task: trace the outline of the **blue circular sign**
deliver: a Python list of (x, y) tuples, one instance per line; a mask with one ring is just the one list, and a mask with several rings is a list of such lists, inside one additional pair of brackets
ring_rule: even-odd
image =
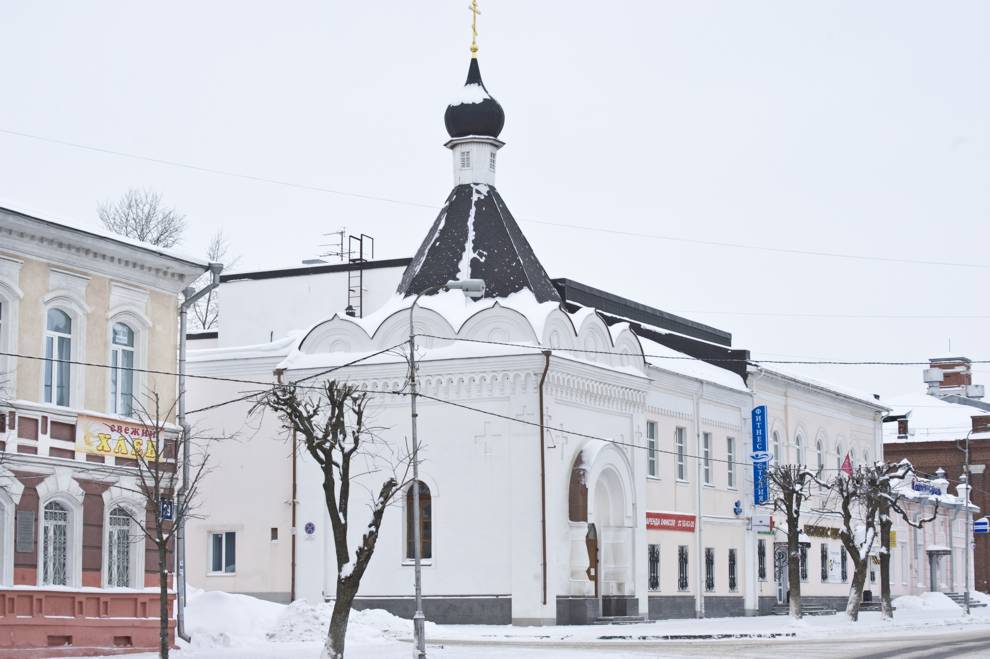
[(307, 535), (311, 535), (315, 533), (316, 528), (314, 522), (307, 522), (304, 527), (304, 530)]

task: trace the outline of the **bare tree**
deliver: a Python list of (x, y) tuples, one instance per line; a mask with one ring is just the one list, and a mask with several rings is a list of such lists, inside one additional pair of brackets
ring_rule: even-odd
[(877, 490), (875, 481), (871, 487), (872, 472), (859, 465), (850, 474), (840, 473), (833, 478), (829, 485), (837, 495), (839, 500), (843, 523), (839, 536), (854, 566), (854, 571), (846, 608), (846, 615), (852, 621), (858, 620), (867, 573), (870, 554), (877, 538), (876, 527), (879, 504), (879, 496), (871, 495), (871, 490)]
[[(276, 385), (254, 408), (269, 408), (279, 415), (283, 425), (301, 445), (320, 468), (326, 507), (329, 513), (337, 566), (336, 591), (328, 635), (322, 655), (323, 659), (343, 659), (346, 629), (351, 607), (362, 578), (374, 552), (385, 509), (400, 490), (409, 464), (408, 452), (397, 461), (394, 448), (377, 438), (368, 421), (368, 396), (351, 385), (330, 381), (319, 387), (299, 387), (295, 384)], [(360, 542), (352, 554), (349, 542), (351, 488), (362, 478), (378, 471), (387, 471), (370, 506), (370, 521), (357, 527), (364, 529)], [(405, 465), (402, 478), (398, 478), (399, 464)]]
[[(200, 299), (193, 307), (193, 324), (197, 329), (204, 330), (214, 329), (217, 325), (219, 315), (218, 290), (214, 288), (209, 291), (206, 296)], [(212, 236), (207, 251), (207, 257), (210, 263), (222, 263), (225, 269), (234, 266), (240, 257), (230, 257), (229, 252), (230, 246), (221, 228)], [(195, 284), (195, 288), (199, 289), (207, 285), (211, 281), (212, 273), (208, 272), (203, 274)]]
[(181, 241), (185, 226), (185, 216), (173, 208), (163, 207), (161, 200), (161, 194), (150, 190), (138, 189), (129, 189), (118, 201), (101, 203), (98, 207), (98, 214), (105, 227), (111, 232), (148, 243), (160, 247), (169, 248)]
[[(159, 394), (152, 392), (147, 395), (148, 406), (135, 405), (136, 417), (147, 433), (139, 434), (120, 434), (112, 449), (118, 464), (128, 464), (136, 469), (132, 479), (119, 479), (115, 486), (137, 495), (144, 505), (144, 510), (135, 512), (124, 509), (140, 531), (140, 542), (147, 538), (155, 544), (159, 582), (160, 658), (165, 659), (169, 657), (168, 625), (170, 617), (168, 593), (168, 575), (176, 532), (183, 521), (193, 518), (200, 484), (207, 471), (209, 459), (206, 440), (166, 429), (166, 420), (171, 417), (174, 406), (162, 410)], [(189, 482), (186, 486), (186, 496), (180, 501), (175, 500), (181, 478), (184, 449), (188, 441), (192, 457)]]
[(811, 486), (815, 481), (815, 476), (800, 465), (785, 465), (774, 463), (768, 470), (768, 475), (771, 485), (774, 511), (784, 512), (787, 527), (789, 591), (788, 595), (789, 613), (793, 618), (798, 619), (802, 617), (801, 609), (800, 548), (799, 542), (800, 524), (802, 505), (811, 495)]
[(882, 617), (890, 620), (893, 616), (890, 582), (890, 535), (893, 523), (891, 513), (897, 513), (908, 525), (919, 529), (926, 524), (935, 520), (938, 513), (938, 499), (934, 498), (935, 504), (931, 516), (912, 521), (907, 513), (900, 504), (904, 497), (903, 491), (895, 486), (913, 472), (912, 464), (905, 459), (898, 463), (877, 463), (875, 468), (881, 472), (877, 480), (879, 491), (879, 502), (878, 509), (881, 545), (880, 560), (881, 586), (881, 601)]

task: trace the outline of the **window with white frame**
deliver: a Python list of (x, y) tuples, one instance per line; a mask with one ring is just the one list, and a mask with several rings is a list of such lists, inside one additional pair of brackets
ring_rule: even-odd
[(706, 432), (702, 434), (703, 470), (703, 481), (705, 485), (712, 485), (711, 472), (711, 448), (712, 437), (711, 433)]
[(868, 450), (864, 450), (863, 457), (863, 463), (866, 467), (870, 466), (870, 455)]
[(715, 587), (715, 567), (714, 548), (708, 547), (704, 551), (705, 559), (705, 590), (709, 592), (714, 591)]
[(44, 386), (44, 402), (64, 406), (70, 406), (70, 388), (72, 345), (72, 320), (68, 314), (59, 308), (52, 308), (47, 311), (45, 341)]
[(737, 553), (735, 548), (730, 548), (728, 551), (728, 578), (729, 590), (733, 592), (737, 590)]
[(678, 545), (678, 591), (687, 591), (689, 587), (689, 577), (688, 573), (689, 561), (688, 546), (684, 545)]
[(842, 447), (841, 443), (837, 443), (835, 450), (835, 461), (836, 459), (835, 467), (837, 471), (841, 470), (843, 462), (844, 457), (842, 451)]
[(766, 560), (766, 541), (763, 539), (759, 539), (757, 547), (757, 561), (758, 565), (757, 567), (758, 579), (761, 581), (766, 581), (767, 577)]
[(647, 459), (648, 475), (654, 477), (658, 476), (657, 447), (656, 443), (657, 439), (657, 426), (656, 422), (648, 421), (646, 428)]
[(686, 466), (686, 429), (678, 426), (675, 430), (675, 441), (677, 468), (677, 479), (682, 481), (686, 480), (687, 473)]
[(469, 151), (460, 151), (460, 169), (471, 169), (471, 155)]
[(727, 453), (727, 485), (730, 489), (736, 487), (736, 458), (735, 437), (726, 437)]
[(800, 580), (803, 582), (808, 580), (808, 546), (802, 544), (800, 547), (799, 568)]
[(42, 585), (68, 585), (69, 576), (69, 532), (70, 514), (68, 509), (61, 503), (53, 501), (45, 505), (43, 510), (42, 541), (41, 559), (42, 563)]
[(824, 449), (822, 439), (818, 439), (816, 445), (817, 474), (820, 476), (824, 468)]
[(132, 571), (131, 552), (133, 539), (132, 535), (132, 526), (133, 522), (129, 513), (122, 506), (116, 506), (109, 514), (107, 524), (107, 587), (130, 587), (132, 583)]
[(210, 550), (211, 554), (210, 571), (211, 574), (232, 574), (236, 572), (236, 532), (230, 531), (222, 532), (210, 532)]
[(774, 431), (772, 434), (772, 445), (773, 459), (775, 463), (779, 464), (782, 458), (781, 445), (780, 437), (778, 432)]
[(490, 171), (494, 172), (496, 169), (496, 155), (493, 151), (492, 153), (490, 153), (489, 163)]
[(111, 387), (111, 411), (122, 416), (132, 416), (135, 378), (135, 332), (130, 326), (121, 322), (115, 322), (111, 330), (111, 369), (110, 373)]
[(851, 446), (848, 452), (849, 457), (850, 461), (850, 463), (854, 468), (856, 465), (856, 459), (855, 448)]
[(797, 465), (801, 466), (805, 466), (804, 444), (804, 440), (802, 434), (797, 434), (795, 437), (795, 443), (796, 457)]

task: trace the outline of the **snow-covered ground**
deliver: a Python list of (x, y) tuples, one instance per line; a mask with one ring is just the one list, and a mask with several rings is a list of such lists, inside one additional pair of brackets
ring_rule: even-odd
[[(975, 609), (968, 619), (958, 606), (940, 592), (895, 599), (895, 620), (883, 622), (879, 613), (862, 613), (858, 623), (849, 623), (843, 615), (807, 617), (798, 622), (786, 617), (722, 618), (661, 621), (634, 625), (531, 627), (426, 624), (430, 656), (446, 659), (465, 659), (470, 656), (557, 659), (579, 655), (620, 657), (647, 656), (684, 656), (685, 647), (703, 651), (713, 642), (730, 643), (746, 637), (759, 639), (763, 654), (773, 654), (774, 643), (785, 644), (802, 640), (812, 643), (820, 640), (839, 639), (844, 642), (881, 637), (897, 640), (924, 635), (970, 631), (990, 634), (990, 607)], [(177, 659), (317, 659), (329, 624), (330, 605), (312, 605), (301, 601), (288, 605), (270, 603), (247, 596), (215, 592), (193, 592), (186, 615), (193, 642), (174, 653)], [(347, 656), (363, 659), (386, 659), (411, 656), (411, 622), (379, 610), (353, 611), (347, 634)], [(678, 652), (663, 653), (662, 648), (678, 642)], [(973, 598), (990, 603), (990, 597), (976, 593)], [(150, 659), (154, 654), (131, 655)], [(697, 638), (710, 635), (719, 640)]]

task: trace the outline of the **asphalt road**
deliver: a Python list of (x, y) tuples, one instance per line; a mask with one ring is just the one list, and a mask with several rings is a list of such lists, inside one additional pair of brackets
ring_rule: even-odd
[(967, 630), (933, 634), (929, 633), (899, 637), (885, 634), (875, 638), (844, 639), (840, 638), (818, 639), (716, 641), (629, 643), (624, 642), (555, 644), (518, 643), (491, 645), (473, 644), (469, 647), (458, 644), (446, 644), (428, 653), (446, 659), (460, 659), (468, 657), (524, 657), (528, 659), (561, 659), (565, 657), (596, 657), (641, 659), (647, 657), (658, 659), (674, 659), (692, 657), (724, 657), (730, 659), (765, 659), (769, 657), (785, 657), (803, 659), (928, 659), (990, 658), (990, 631), (984, 629), (979, 631)]

